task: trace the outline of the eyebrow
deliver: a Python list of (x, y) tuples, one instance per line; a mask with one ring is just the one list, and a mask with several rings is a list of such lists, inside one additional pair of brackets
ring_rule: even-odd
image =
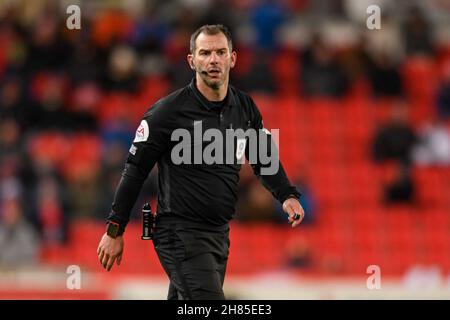
[(227, 48), (220, 48), (215, 50), (207, 49), (200, 48), (199, 51), (199, 52), (206, 51), (204, 52), (217, 51), (227, 51)]

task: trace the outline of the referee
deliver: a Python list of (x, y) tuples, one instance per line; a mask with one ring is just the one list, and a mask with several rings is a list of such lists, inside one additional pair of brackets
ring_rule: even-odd
[[(196, 74), (191, 83), (156, 102), (144, 115), (129, 151), (122, 177), (117, 187), (111, 211), (107, 220), (107, 230), (100, 241), (97, 252), (101, 264), (109, 272), (115, 262), (120, 266), (124, 245), (123, 235), (132, 209), (144, 182), (154, 165), (158, 165), (158, 184), (159, 188), (156, 225), (153, 241), (159, 259), (170, 280), (168, 299), (224, 299), (223, 286), (229, 252), (229, 222), (234, 216), (241, 162), (237, 161), (240, 149), (244, 149), (247, 160), (253, 146), (249, 143), (238, 145), (236, 153), (232, 148), (234, 163), (218, 161), (214, 163), (174, 161), (174, 150), (179, 147), (179, 140), (173, 138), (177, 129), (195, 136), (196, 125), (200, 124), (203, 130), (214, 129), (225, 136), (227, 129), (255, 130), (263, 133), (271, 146), (272, 139), (268, 131), (264, 129), (261, 115), (251, 97), (229, 85), (229, 72), (236, 62), (236, 53), (233, 49), (230, 32), (224, 25), (203, 25), (191, 35), (190, 52), (187, 56), (187, 61)], [(305, 214), (299, 202), (300, 193), (290, 183), (281, 164), (273, 174), (262, 174), (265, 165), (257, 159), (255, 163), (250, 162), (254, 172), (264, 185), (283, 206), (283, 210), (289, 215), (289, 221), (294, 227), (300, 224)], [(208, 146), (208, 141), (185, 140), (183, 159), (190, 160), (195, 157), (195, 148)], [(223, 157), (230, 154), (227, 144)]]

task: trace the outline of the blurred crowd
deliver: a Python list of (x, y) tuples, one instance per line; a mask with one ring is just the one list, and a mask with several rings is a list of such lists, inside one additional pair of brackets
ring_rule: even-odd
[[(361, 90), (374, 97), (390, 97), (408, 103), (400, 67), (406, 58), (417, 56), (435, 61), (439, 59), (439, 16), (435, 16), (437, 11), (450, 13), (450, 8), (443, 2), (435, 1), (434, 12), (420, 1), (377, 1), (382, 8), (382, 30), (369, 31), (364, 23), (367, 16), (363, 1), (316, 1), (308, 0), (264, 1), (189, 0), (169, 1), (78, 1), (81, 9), (81, 30), (67, 30), (64, 1), (7, 1), (0, 4), (0, 260), (9, 264), (33, 259), (33, 247), (40, 241), (49, 244), (67, 241), (67, 227), (72, 219), (104, 219), (109, 211), (113, 196), (134, 131), (144, 111), (159, 98), (189, 82), (193, 76), (185, 60), (191, 33), (200, 25), (208, 23), (223, 23), (231, 29), (239, 59), (230, 81), (244, 91), (273, 95), (294, 95), (302, 98), (321, 97), (340, 99)], [(433, 98), (438, 117), (418, 132), (406, 120), (404, 107), (392, 111), (392, 121), (381, 127), (374, 138), (373, 149), (374, 162), (398, 158), (400, 165), (398, 181), (389, 190), (387, 199), (409, 199), (408, 171), (412, 163), (449, 165), (450, 161), (450, 136), (445, 122), (450, 116), (450, 64), (446, 63)], [(280, 207), (253, 177), (247, 166), (243, 168), (238, 219), (242, 221), (264, 220), (286, 222)], [(139, 207), (145, 200), (156, 196), (156, 172), (151, 173), (132, 216), (138, 218)], [(304, 192), (303, 203), (313, 222), (316, 200), (305, 179), (295, 182)], [(8, 239), (28, 249), (18, 250), (4, 244)], [(27, 231), (12, 233), (13, 228)]]

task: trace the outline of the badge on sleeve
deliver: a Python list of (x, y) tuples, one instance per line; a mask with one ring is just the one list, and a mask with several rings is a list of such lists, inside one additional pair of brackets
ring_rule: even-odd
[(140, 142), (147, 141), (149, 134), (149, 129), (148, 124), (146, 120), (142, 120), (139, 126), (136, 131), (135, 137), (133, 142), (136, 143), (136, 142)]

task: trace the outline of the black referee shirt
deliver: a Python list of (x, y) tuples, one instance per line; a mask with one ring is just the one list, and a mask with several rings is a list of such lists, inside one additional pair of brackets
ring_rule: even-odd
[[(177, 215), (190, 220), (215, 225), (223, 225), (233, 218), (237, 199), (240, 165), (237, 160), (233, 163), (226, 163), (225, 159), (226, 151), (223, 152), (224, 159), (223, 163), (174, 164), (171, 157), (173, 148), (181, 141), (172, 141), (172, 133), (177, 129), (186, 129), (194, 138), (194, 121), (198, 126), (201, 120), (202, 133), (211, 128), (220, 130), (225, 138), (226, 129), (253, 129), (262, 131), (263, 125), (260, 113), (250, 96), (229, 85), (226, 98), (219, 107), (205, 98), (196, 87), (195, 78), (189, 85), (159, 100), (146, 112), (137, 131), (127, 159), (122, 178), (118, 186), (108, 221), (119, 222), (122, 233), (129, 219), (130, 212), (137, 198), (143, 183), (154, 165), (158, 164), (158, 215)], [(299, 197), (300, 195), (290, 183), (281, 164), (275, 175), (260, 175), (261, 164), (252, 164), (253, 171), (261, 180), (264, 185), (281, 203), (291, 196)], [(190, 142), (192, 150), (190, 159), (194, 162), (194, 148), (207, 147), (211, 142), (192, 138)], [(270, 135), (265, 135), (270, 139)]]

